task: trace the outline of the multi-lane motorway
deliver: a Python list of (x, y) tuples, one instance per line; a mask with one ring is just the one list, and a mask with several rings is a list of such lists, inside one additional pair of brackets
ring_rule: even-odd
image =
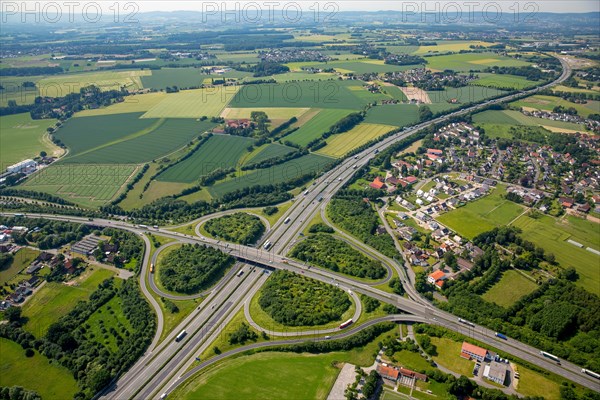
[[(293, 205), (265, 235), (263, 243), (269, 240), (272, 244), (269, 250), (225, 243), (208, 238), (187, 235), (159, 228), (158, 233), (184, 243), (203, 243), (219, 248), (237, 258), (241, 263), (288, 270), (328, 283), (335, 284), (354, 293), (362, 293), (394, 305), (407, 314), (387, 317), (386, 320), (407, 320), (436, 324), (462, 333), (594, 390), (600, 390), (598, 381), (581, 373), (581, 368), (568, 362), (559, 365), (541, 356), (538, 349), (513, 340), (504, 341), (496, 338), (493, 332), (484, 327), (463, 325), (451, 314), (438, 310), (418, 296), (410, 284), (404, 268), (381, 254), (376, 254), (377, 258), (394, 267), (400, 274), (411, 299), (393, 295), (356, 280), (314, 267), (310, 268), (284, 257), (289, 247), (315, 214), (321, 212), (332, 197), (353, 175), (356, 170), (365, 165), (380, 151), (432, 124), (493, 104), (532, 94), (551, 85), (546, 85), (540, 88), (494, 100), (421, 124), (393, 135), (341, 163), (335, 168), (323, 174), (307, 191), (296, 198)], [(259, 270), (245, 264), (242, 276), (236, 276), (239, 266), (234, 267), (210, 293), (202, 293), (208, 296), (197, 310), (190, 315), (157, 347), (163, 325), (160, 307), (148, 289), (148, 283), (153, 292), (173, 298), (179, 297), (159, 291), (148, 271), (150, 260), (150, 244), (144, 233), (146, 229), (125, 222), (54, 215), (27, 215), (33, 217), (62, 220), (99, 226), (116, 227), (138, 233), (143, 237), (146, 247), (140, 282), (142, 291), (157, 312), (159, 329), (150, 348), (143, 358), (102, 395), (106, 398), (119, 400), (132, 398), (141, 399), (157, 397), (164, 391), (170, 392), (195, 372), (231, 354), (251, 348), (270, 345), (274, 342), (246, 346), (215, 357), (187, 372), (185, 366), (189, 366), (191, 358), (210, 343), (211, 338), (222, 328), (228, 316), (250, 298), (267, 276)], [(570, 67), (562, 59), (563, 73), (552, 85), (564, 81), (570, 74)], [(343, 332), (338, 336), (346, 336), (375, 322), (370, 322)], [(175, 341), (175, 337), (183, 328), (188, 333), (182, 341)], [(278, 344), (295, 343), (300, 339), (277, 341)], [(372, 254), (377, 252), (373, 249), (368, 249)]]

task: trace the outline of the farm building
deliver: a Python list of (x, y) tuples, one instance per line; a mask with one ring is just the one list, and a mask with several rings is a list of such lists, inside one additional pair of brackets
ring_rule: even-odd
[(87, 256), (91, 254), (101, 240), (99, 237), (93, 236), (89, 236), (71, 246), (71, 251), (75, 253), (81, 254)]
[(7, 171), (11, 173), (16, 173), (21, 172), (25, 173), (34, 171), (37, 167), (38, 166), (37, 162), (31, 159), (28, 159), (7, 167)]
[(489, 357), (488, 350), (472, 344), (463, 341), (463, 343), (460, 356), (467, 359), (473, 359), (482, 362)]
[(494, 361), (493, 360), (490, 364), (485, 366), (483, 374), (484, 377), (492, 381), (501, 385), (505, 384), (507, 369), (506, 364)]

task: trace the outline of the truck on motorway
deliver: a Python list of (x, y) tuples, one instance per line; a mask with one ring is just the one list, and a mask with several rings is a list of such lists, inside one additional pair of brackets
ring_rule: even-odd
[(339, 329), (343, 329), (349, 326), (354, 322), (352, 321), (354, 320), (350, 319), (344, 322), (345, 323), (340, 324)]
[(306, 196), (309, 194), (309, 191), (307, 190), (303, 193), (305, 197)]
[(582, 369), (581, 372), (588, 375), (593, 377), (597, 379), (600, 379), (600, 374), (599, 374), (587, 369)]
[(243, 270), (240, 270), (236, 275), (237, 277), (241, 277), (243, 274)]
[(22, 217), (25, 215), (20, 213), (15, 213), (14, 216), (16, 218)]
[(498, 336), (496, 337), (500, 338), (504, 340), (508, 340), (507, 336), (501, 333), (497, 332), (496, 331), (495, 336)]
[(180, 342), (186, 335), (187, 333), (185, 329), (184, 329), (176, 336), (175, 340), (176, 342)]
[(148, 229), (148, 226), (147, 225), (139, 224), (138, 227), (144, 229)]
[(458, 322), (459, 322), (466, 325), (473, 327), (474, 327), (476, 326), (472, 323), (468, 321), (461, 318), (458, 318)]
[(550, 359), (560, 364), (560, 359), (556, 356), (547, 352), (543, 351), (540, 351), (540, 354), (545, 357)]
[(290, 221), (291, 220), (290, 217), (288, 217), (284, 220), (284, 224), (288, 224)]
[(263, 248), (265, 249), (269, 249), (271, 247), (271, 243), (268, 239), (267, 242), (264, 243)]

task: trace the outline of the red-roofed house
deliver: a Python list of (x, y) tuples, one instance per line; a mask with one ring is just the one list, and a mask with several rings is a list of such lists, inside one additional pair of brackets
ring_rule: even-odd
[(378, 363), (377, 370), (377, 371), (382, 378), (395, 381), (397, 380), (399, 375), (399, 371), (396, 369), (392, 367), (379, 364)]
[(467, 359), (474, 359), (482, 363), (488, 356), (488, 350), (471, 344), (466, 342), (463, 342), (460, 356)]
[(443, 286), (443, 282), (446, 278), (445, 273), (441, 270), (437, 270), (430, 274), (427, 279), (430, 284), (435, 285), (436, 285), (436, 287), (440, 288)]
[(574, 199), (569, 197), (560, 197), (559, 200), (562, 206), (566, 208), (570, 208), (573, 207), (574, 203)]
[(411, 185), (417, 182), (418, 180), (419, 179), (413, 176), (409, 176), (403, 179)]
[(439, 149), (433, 149), (429, 148), (428, 150), (427, 148), (427, 154), (432, 154), (440, 156), (443, 154), (443, 150)]
[(372, 188), (377, 189), (385, 189), (386, 185), (385, 184), (381, 179), (380, 177), (376, 177), (374, 181), (368, 185)]

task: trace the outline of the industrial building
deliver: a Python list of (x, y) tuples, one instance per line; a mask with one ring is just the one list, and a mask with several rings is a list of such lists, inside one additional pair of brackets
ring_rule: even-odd
[(37, 169), (38, 163), (32, 159), (28, 159), (7, 167), (7, 171), (11, 173), (29, 173), (34, 171)]

